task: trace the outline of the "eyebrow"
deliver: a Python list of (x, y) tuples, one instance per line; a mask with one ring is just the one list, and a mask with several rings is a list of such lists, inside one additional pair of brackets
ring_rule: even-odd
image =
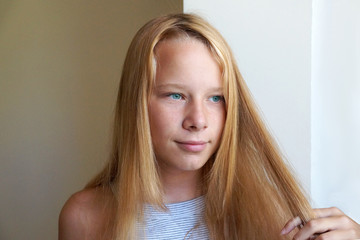
[(168, 83), (166, 84), (162, 84), (156, 85), (155, 83), (155, 88), (159, 90), (161, 90), (165, 88), (170, 88), (168, 87), (172, 88), (185, 89), (185, 87), (183, 85), (174, 83)]
[[(184, 85), (179, 84), (175, 83), (169, 83), (165, 84), (155, 85), (155, 89), (160, 90), (162, 90), (168, 88), (174, 88), (184, 90), (186, 90), (186, 86), (185, 88)], [(212, 92), (223, 92), (223, 88), (221, 87), (213, 87), (215, 88), (210, 88), (209, 91)]]

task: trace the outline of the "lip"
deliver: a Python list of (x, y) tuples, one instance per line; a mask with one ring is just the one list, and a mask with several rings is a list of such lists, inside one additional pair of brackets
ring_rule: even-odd
[(180, 148), (188, 152), (194, 152), (194, 153), (203, 151), (206, 147), (206, 144), (209, 142), (201, 141), (175, 141)]

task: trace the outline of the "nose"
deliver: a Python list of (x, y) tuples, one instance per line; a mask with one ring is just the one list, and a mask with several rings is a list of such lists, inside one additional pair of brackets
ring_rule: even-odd
[(206, 110), (205, 107), (201, 101), (193, 101), (187, 104), (189, 105), (186, 107), (184, 120), (183, 121), (183, 128), (188, 130), (191, 131), (200, 131), (207, 128), (208, 127), (207, 116)]

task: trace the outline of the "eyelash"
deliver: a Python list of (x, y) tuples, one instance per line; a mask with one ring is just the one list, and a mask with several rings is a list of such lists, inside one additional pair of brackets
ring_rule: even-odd
[[(167, 95), (169, 97), (173, 99), (174, 100), (179, 100), (184, 97), (179, 93), (171, 93)], [(179, 98), (174, 98), (174, 96), (181, 97)]]
[[(217, 96), (213, 96), (209, 99), (213, 99), (212, 101), (215, 103), (217, 103), (221, 101), (224, 101), (224, 97), (219, 95), (215, 95)], [(217, 101), (215, 101), (214, 98), (217, 98)]]
[[(217, 103), (223, 101), (224, 101), (224, 97), (220, 95), (214, 95), (216, 96), (212, 96), (209, 98), (211, 102)], [(167, 96), (174, 100), (179, 100), (185, 98), (181, 95), (183, 94), (177, 93), (169, 93), (171, 94), (167, 94)]]

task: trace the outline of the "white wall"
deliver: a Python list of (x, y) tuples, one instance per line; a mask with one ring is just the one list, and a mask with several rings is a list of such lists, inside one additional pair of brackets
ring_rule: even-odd
[(312, 196), (316, 206), (330, 206), (334, 205), (339, 207), (360, 223), (360, 117), (360, 0), (314, 0), (313, 38), (312, 81), (312, 140), (313, 144), (312, 159)]
[(360, 61), (360, 0), (307, 0), (303, 1), (291, 0), (226, 0), (222, 1), (212, 0), (184, 0), (184, 11), (198, 13), (208, 19), (225, 37), (234, 51), (240, 69), (276, 138), (299, 176), (306, 189), (310, 192), (314, 207), (338, 206), (348, 215), (360, 222)]
[(198, 13), (210, 21), (224, 36), (234, 51), (240, 69), (267, 121), (282, 149), (295, 169), (306, 189), (310, 191), (310, 155), (311, 151), (310, 132), (310, 107), (311, 57), (311, 0), (304, 0), (300, 1), (294, 0), (243, 0), (239, 1), (227, 0), (223, 1), (211, 0), (184, 0), (184, 11)]

